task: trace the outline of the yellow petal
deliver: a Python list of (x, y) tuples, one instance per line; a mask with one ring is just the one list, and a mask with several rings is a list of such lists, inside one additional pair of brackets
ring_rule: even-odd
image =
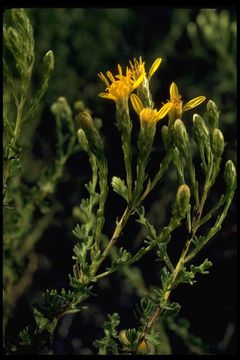
[(138, 62), (136, 58), (134, 58), (134, 66), (137, 67), (138, 67)]
[(109, 79), (113, 82), (115, 82), (115, 81), (114, 77), (110, 71), (107, 71), (107, 75)]
[(112, 94), (106, 93), (99, 93), (99, 95), (100, 97), (112, 100), (116, 101), (116, 99)]
[(171, 109), (172, 105), (172, 104), (173, 103), (169, 102), (165, 104), (160, 108), (160, 109), (157, 114), (158, 116), (158, 120), (159, 120), (166, 116), (170, 109)]
[(103, 74), (103, 73), (100, 72), (98, 75), (101, 80), (105, 83), (107, 87), (110, 87), (109, 81), (107, 79)]
[(170, 87), (170, 99), (173, 100), (178, 98), (179, 96), (179, 94), (177, 86), (173, 81)]
[(130, 60), (129, 61), (132, 72), (134, 70), (134, 66)]
[(162, 58), (157, 58), (151, 67), (149, 71), (148, 78), (149, 81), (153, 75), (156, 71), (160, 65), (162, 60)]
[(145, 73), (143, 73), (134, 83), (132, 86), (132, 91), (138, 87), (141, 83), (143, 80), (145, 76)]
[(136, 94), (132, 94), (130, 97), (132, 105), (136, 113), (139, 115), (140, 113), (144, 108), (144, 107), (140, 99)]
[(186, 103), (184, 107), (183, 111), (186, 111), (191, 109), (201, 104), (206, 98), (205, 96), (201, 96), (197, 97)]
[(127, 66), (126, 69), (126, 76), (127, 78), (131, 77), (132, 73), (131, 69)]
[(122, 69), (119, 63), (118, 65), (118, 70), (120, 77), (121, 79), (122, 77)]

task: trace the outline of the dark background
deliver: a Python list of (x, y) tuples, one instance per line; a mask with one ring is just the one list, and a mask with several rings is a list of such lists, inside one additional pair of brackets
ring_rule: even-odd
[[(26, 149), (25, 180), (31, 185), (35, 182), (42, 163), (52, 164), (54, 157), (54, 123), (49, 107), (60, 96), (66, 97), (72, 108), (76, 100), (83, 100), (94, 116), (102, 119), (103, 125), (101, 130), (104, 137), (109, 164), (109, 181), (113, 175), (124, 176), (123, 162), (120, 156), (121, 146), (119, 136), (114, 123), (115, 103), (98, 97), (98, 93), (104, 90), (104, 85), (97, 76), (98, 71), (116, 73), (118, 63), (126, 67), (129, 59), (141, 56), (146, 62), (147, 71), (158, 56), (164, 58), (161, 65), (151, 82), (151, 90), (157, 107), (169, 97), (169, 87), (172, 81), (176, 82), (185, 102), (201, 94), (216, 102), (221, 112), (220, 127), (224, 133), (226, 143), (223, 164), (229, 159), (236, 163), (236, 40), (232, 29), (236, 16), (234, 8), (216, 9), (217, 21), (213, 25), (209, 19), (204, 21), (201, 8), (149, 7), (124, 9), (83, 8), (65, 9), (29, 9), (28, 13), (33, 25), (36, 44), (36, 64), (49, 49), (53, 49), (56, 65), (41, 110), (28, 131), (34, 134), (30, 148), (29, 139), (22, 140), (27, 150), (31, 148), (35, 171), (29, 171), (31, 163)], [(196, 259), (196, 264), (200, 264), (206, 257), (214, 263), (209, 275), (198, 277), (198, 282), (192, 286), (182, 285), (173, 292), (172, 299), (179, 302), (182, 306), (179, 316), (187, 318), (191, 324), (191, 332), (200, 337), (208, 344), (212, 353), (236, 354), (236, 200), (235, 198), (220, 232), (210, 242)], [(72, 230), (78, 221), (72, 216), (73, 208), (78, 206), (85, 193), (83, 183), (89, 179), (90, 171), (87, 157), (80, 152), (71, 157), (67, 163), (65, 173), (58, 187), (56, 196), (63, 207), (38, 243), (37, 250), (42, 259), (41, 266), (35, 274), (32, 284), (28, 291), (20, 300), (14, 317), (9, 326), (9, 331), (13, 339), (31, 317), (29, 304), (48, 288), (68, 288), (68, 274), (72, 272), (72, 249), (75, 241)], [(60, 322), (56, 331), (53, 354), (92, 354), (97, 351), (92, 344), (93, 339), (102, 337), (102, 326), (108, 313), (119, 312), (121, 316), (121, 329), (137, 326), (133, 311), (139, 299), (136, 294), (125, 291), (123, 278), (115, 274), (104, 280), (94, 289), (97, 296), (88, 300), (89, 309), (84, 313), (65, 316)], [(170, 204), (176, 190), (176, 178), (173, 169), (144, 204), (158, 230), (167, 223), (171, 208)], [(154, 256), (149, 254), (138, 263), (147, 287), (151, 285), (159, 286), (161, 264), (154, 261)], [(106, 206), (107, 218), (104, 230), (109, 237), (113, 230), (116, 218), (124, 209), (124, 202), (110, 191)], [(141, 227), (131, 220), (127, 226), (123, 237), (119, 242), (129, 250), (134, 250), (134, 239), (139, 233)], [(153, 158), (149, 170), (152, 174), (164, 153), (161, 141), (160, 130), (165, 121), (158, 123)], [(184, 241), (184, 229), (180, 229), (173, 238), (169, 250), (173, 259), (178, 256)], [(221, 174), (209, 196), (209, 207), (216, 202), (225, 187)], [(169, 332), (173, 354), (186, 353), (186, 349), (178, 338)], [(186, 125), (189, 129), (193, 113), (204, 114), (205, 104), (183, 116)], [(232, 323), (234, 327), (234, 333), (225, 349), (220, 347), (227, 329)], [(212, 42), (204, 33), (209, 26), (216, 39)], [(138, 119), (133, 114), (135, 145), (138, 126)], [(37, 86), (40, 75), (36, 69), (33, 86)], [(225, 32), (221, 30), (225, 25), (222, 13), (229, 17)], [(196, 28), (195, 42), (191, 40), (191, 33)]]

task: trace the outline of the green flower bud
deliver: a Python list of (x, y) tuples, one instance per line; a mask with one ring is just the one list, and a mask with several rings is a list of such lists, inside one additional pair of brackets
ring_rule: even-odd
[(104, 150), (104, 146), (103, 141), (98, 131), (94, 125), (94, 123), (92, 118), (89, 112), (85, 111), (84, 111), (82, 112), (81, 112), (76, 116), (76, 120), (81, 127), (84, 131), (89, 145), (89, 148), (98, 159), (102, 159)]
[(61, 118), (66, 119), (72, 116), (72, 112), (70, 107), (65, 97), (59, 97), (57, 101), (51, 105), (51, 111), (55, 116), (59, 116)]
[(166, 150), (168, 146), (169, 135), (169, 131), (168, 126), (164, 125), (163, 125), (161, 129), (162, 141), (163, 139), (164, 146)]
[(156, 130), (156, 123), (151, 123), (143, 122), (140, 130), (138, 140), (139, 158), (140, 160), (145, 162), (149, 155), (151, 151), (153, 144), (155, 134)]
[(89, 146), (85, 133), (83, 129), (79, 129), (77, 135), (78, 135), (78, 139), (80, 146), (81, 147), (83, 151), (88, 152), (89, 150)]
[(93, 118), (94, 124), (95, 126), (98, 130), (102, 128), (102, 119), (97, 117), (95, 118)]
[(212, 151), (215, 157), (220, 157), (222, 155), (224, 148), (224, 138), (222, 133), (219, 129), (215, 128), (213, 131), (212, 138)]
[(128, 339), (126, 335), (126, 331), (125, 330), (121, 330), (119, 333), (119, 339), (123, 345), (127, 345), (126, 346), (130, 344)]
[(49, 76), (49, 74), (53, 71), (54, 67), (55, 60), (54, 59), (54, 55), (52, 51), (53, 50), (49, 50), (45, 55), (43, 59), (43, 70), (44, 76), (50, 77)]
[(74, 110), (78, 111), (82, 111), (86, 110), (86, 107), (83, 101), (79, 100), (75, 102), (74, 105)]
[(182, 217), (184, 217), (187, 211), (189, 206), (191, 193), (189, 187), (185, 184), (183, 184), (179, 186), (176, 197), (176, 202), (178, 214)]
[(86, 130), (87, 128), (87, 130), (91, 129), (91, 131), (94, 126), (93, 120), (89, 112), (85, 110), (81, 112), (80, 112), (78, 116), (77, 117), (83, 129)]
[(14, 54), (18, 53), (19, 55), (22, 49), (22, 43), (21, 38), (19, 35), (19, 33), (13, 28), (11, 27), (10, 26), (4, 34), (4, 35), (6, 39), (6, 43), (9, 45), (7, 45)]
[(203, 140), (205, 144), (209, 144), (210, 140), (210, 136), (209, 131), (202, 117), (197, 114), (194, 114), (193, 117), (193, 134), (195, 139), (198, 144), (203, 142)]
[(185, 126), (183, 122), (179, 119), (177, 119), (174, 124), (173, 129), (174, 141), (176, 145), (179, 149), (185, 156), (188, 152), (190, 147), (188, 134)]
[(211, 100), (209, 100), (207, 104), (207, 116), (209, 124), (209, 127), (213, 130), (214, 128), (218, 128), (219, 124), (219, 120), (218, 122), (220, 112), (219, 112), (217, 107), (215, 103)]
[(19, 27), (19, 25), (23, 28), (27, 29), (28, 31), (29, 26), (31, 26), (25, 10), (22, 8), (18, 8), (20, 9), (12, 9), (11, 12), (12, 18), (14, 23), (15, 22)]
[(225, 165), (224, 174), (224, 179), (226, 183), (228, 190), (232, 191), (233, 190), (234, 190), (236, 186), (236, 182), (237, 178), (236, 171), (235, 167), (232, 161), (230, 160), (228, 160)]

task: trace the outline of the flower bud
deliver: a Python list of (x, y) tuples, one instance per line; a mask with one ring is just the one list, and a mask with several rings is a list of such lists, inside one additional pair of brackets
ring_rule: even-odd
[(80, 112), (76, 117), (76, 120), (84, 131), (87, 140), (89, 145), (89, 148), (98, 159), (102, 159), (104, 150), (104, 146), (103, 141), (98, 131), (94, 125), (94, 124), (93, 120), (91, 116), (87, 111), (82, 111), (84, 112)]
[(168, 146), (169, 132), (168, 126), (164, 125), (163, 125), (161, 129), (162, 141), (163, 139), (164, 146), (166, 150)]
[(232, 161), (230, 160), (228, 160), (225, 165), (224, 174), (224, 179), (226, 183), (228, 190), (233, 191), (236, 186), (236, 170), (234, 165)]
[(20, 42), (20, 37), (18, 32), (15, 28), (11, 27), (9, 27), (6, 34), (7, 34), (9, 39), (15, 46), (19, 46)]
[(176, 197), (177, 210), (180, 216), (184, 217), (187, 211), (189, 206), (191, 193), (189, 187), (185, 184), (183, 184), (179, 186)]
[(182, 153), (183, 152), (185, 156), (188, 153), (189, 149), (189, 139), (187, 131), (185, 126), (183, 122), (179, 119), (177, 119), (174, 124), (173, 129), (174, 140), (176, 145)]
[[(75, 102), (74, 105), (74, 110), (78, 111), (82, 111), (87, 110), (88, 112), (88, 110), (85, 105), (83, 101), (79, 100)], [(90, 114), (90, 111), (89, 112)]]
[(57, 101), (51, 105), (51, 111), (55, 116), (59, 116), (61, 118), (66, 119), (72, 116), (72, 112), (70, 107), (65, 97), (59, 97)]
[(125, 346), (129, 345), (129, 341), (126, 335), (126, 331), (125, 330), (121, 330), (119, 334), (119, 339), (123, 345), (127, 345)]
[(209, 144), (210, 137), (209, 136), (209, 131), (202, 117), (197, 114), (194, 114), (193, 119), (193, 131), (194, 137), (196, 141), (198, 144), (203, 142), (204, 140), (205, 144)]
[(21, 39), (17, 30), (11, 27), (9, 27), (4, 33), (5, 36), (10, 48), (11, 48), (11, 51), (15, 53), (15, 52), (19, 53), (22, 49), (21, 44)]
[(43, 59), (43, 66), (44, 76), (48, 76), (49, 78), (49, 74), (53, 71), (54, 67), (54, 56), (52, 50), (49, 50), (45, 55)]
[(209, 125), (209, 127), (213, 130), (214, 128), (218, 128), (219, 121), (218, 123), (218, 121), (220, 112), (219, 112), (217, 107), (215, 103), (211, 100), (209, 100), (207, 104), (207, 114)]
[(11, 12), (12, 18), (15, 23), (20, 25), (23, 29), (24, 28), (28, 30), (29, 26), (31, 26), (28, 18), (24, 9), (22, 8), (15, 8), (17, 9), (12, 9)]
[(222, 133), (219, 129), (215, 128), (213, 131), (212, 138), (212, 151), (215, 157), (220, 157), (222, 155), (224, 148), (224, 138)]
[(101, 129), (103, 124), (102, 123), (102, 119), (97, 117), (92, 119), (94, 120), (93, 121), (95, 126), (98, 130)]
[(89, 150), (89, 145), (85, 134), (83, 129), (79, 129), (77, 134), (78, 136), (78, 140), (81, 148), (86, 152), (90, 151)]
[(145, 340), (141, 340), (143, 341), (138, 345), (136, 352), (138, 354), (142, 354), (142, 355), (147, 353), (147, 352), (149, 348), (147, 342)]

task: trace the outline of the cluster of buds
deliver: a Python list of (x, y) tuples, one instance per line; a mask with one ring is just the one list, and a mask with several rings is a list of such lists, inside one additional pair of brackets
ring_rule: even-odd
[(78, 138), (79, 142), (83, 149), (84, 150), (88, 152), (89, 150), (95, 155), (98, 160), (102, 161), (104, 156), (104, 145), (103, 140), (98, 130), (94, 124), (93, 120), (89, 112), (87, 111), (82, 111), (76, 116), (76, 120), (80, 126), (81, 127), (78, 131)]

